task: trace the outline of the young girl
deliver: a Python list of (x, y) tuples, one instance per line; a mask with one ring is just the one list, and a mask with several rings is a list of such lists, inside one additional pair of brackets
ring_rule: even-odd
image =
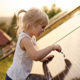
[[(18, 24), (22, 23), (22, 25), (17, 25), (19, 26), (18, 33), (19, 37), (18, 35), (18, 39), (15, 52), (13, 60), (13, 64), (11, 66), (8, 70), (6, 76), (6, 80), (26, 80), (30, 73), (32, 68), (33, 62), (33, 60), (37, 61), (41, 61), (43, 62), (49, 60), (47, 59), (54, 56), (52, 55), (50, 56), (46, 58), (46, 57), (50, 52), (55, 50), (59, 52), (61, 52), (61, 47), (58, 45), (53, 45), (53, 44), (49, 46), (46, 47), (46, 48), (39, 50), (36, 48), (36, 44), (37, 45), (35, 40), (32, 38), (33, 36), (37, 37), (44, 31), (46, 26), (48, 23), (48, 17), (44, 12), (39, 9), (35, 8), (31, 8), (31, 9), (27, 11), (23, 10), (20, 10), (18, 13), (18, 17), (20, 13), (23, 12), (24, 12), (24, 16), (22, 18), (22, 22), (21, 22)], [(19, 19), (18, 20), (19, 22)]]

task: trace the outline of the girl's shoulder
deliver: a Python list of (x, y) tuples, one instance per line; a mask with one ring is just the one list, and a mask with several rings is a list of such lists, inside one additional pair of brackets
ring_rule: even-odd
[(31, 37), (27, 34), (23, 32), (21, 32), (18, 39), (20, 41), (24, 40), (23, 41), (23, 42), (27, 41), (28, 43), (28, 40), (31, 40)]
[(21, 36), (22, 38), (25, 37), (31, 38), (29, 35), (23, 32), (22, 31), (19, 35), (19, 39)]
[(27, 42), (27, 44), (30, 40), (35, 46), (36, 44), (36, 40), (35, 36), (31, 37), (27, 34), (23, 32), (21, 32), (18, 39), (19, 39), (20, 43), (22, 40), (23, 43)]

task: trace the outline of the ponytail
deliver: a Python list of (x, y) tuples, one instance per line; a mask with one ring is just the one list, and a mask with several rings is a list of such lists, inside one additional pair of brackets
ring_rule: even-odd
[(23, 20), (20, 20), (19, 16), (22, 12), (26, 13), (27, 11), (22, 9), (22, 10), (19, 11), (17, 15), (17, 30), (18, 28), (17, 33), (17, 38), (19, 35), (21, 31), (22, 33), (23, 29), (22, 22), (21, 21)]
[(17, 19), (19, 20), (19, 14), (23, 12), (27, 13), (26, 12), (28, 11), (22, 9), (22, 10), (19, 11), (17, 15)]

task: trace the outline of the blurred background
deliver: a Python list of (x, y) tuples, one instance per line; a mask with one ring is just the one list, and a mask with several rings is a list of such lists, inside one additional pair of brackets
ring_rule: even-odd
[[(23, 0), (25, 1), (21, 0), (0, 0), (0, 80), (5, 80), (5, 75), (7, 70), (10, 66), (12, 63), (14, 53), (16, 45), (17, 38), (16, 37), (17, 27), (16, 29), (17, 21), (17, 16), (16, 16), (19, 10), (23, 9), (27, 10), (33, 7), (36, 7), (41, 9), (48, 15), (49, 19), (49, 26), (48, 24), (47, 28), (44, 33), (42, 33), (40, 37), (37, 38), (37, 42), (40, 48), (43, 48), (50, 44), (54, 43), (60, 39), (66, 36), (66, 38), (62, 40), (60, 41), (62, 42), (56, 42), (61, 45), (62, 45), (63, 50), (67, 58), (71, 61), (72, 65), (72, 66), (71, 70), (68, 70), (69, 74), (67, 72), (67, 76), (63, 79), (66, 80), (80, 80), (80, 72), (77, 70), (80, 70), (79, 66), (80, 64), (80, 42), (79, 44), (80, 39), (79, 36), (80, 32), (80, 28), (78, 28), (80, 25), (80, 0)], [(60, 72), (64, 71), (65, 67), (65, 64), (64, 59), (62, 55), (58, 55), (55, 51), (54, 54), (56, 57), (48, 66), (53, 76), (54, 77), (60, 73)], [(41, 63), (35, 62), (32, 71), (32, 73), (43, 74), (42, 65)], [(63, 67), (59, 67), (57, 69), (57, 65), (60, 66), (62, 63)], [(71, 34), (71, 36), (67, 37), (67, 33), (69, 35), (70, 32)], [(39, 68), (36, 72), (36, 67), (39, 67), (40, 69)], [(59, 78), (58, 78), (57, 80), (63, 80)], [(58, 59), (61, 58), (61, 60)], [(71, 32), (74, 31), (73, 33)], [(69, 54), (70, 53), (72, 54)]]

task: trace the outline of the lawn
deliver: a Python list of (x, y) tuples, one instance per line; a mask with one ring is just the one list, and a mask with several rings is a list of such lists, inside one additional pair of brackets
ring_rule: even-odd
[(5, 77), (7, 69), (9, 68), (12, 63), (13, 57), (12, 55), (11, 57), (7, 57), (7, 58), (1, 61), (0, 62), (0, 80), (5, 80)]

